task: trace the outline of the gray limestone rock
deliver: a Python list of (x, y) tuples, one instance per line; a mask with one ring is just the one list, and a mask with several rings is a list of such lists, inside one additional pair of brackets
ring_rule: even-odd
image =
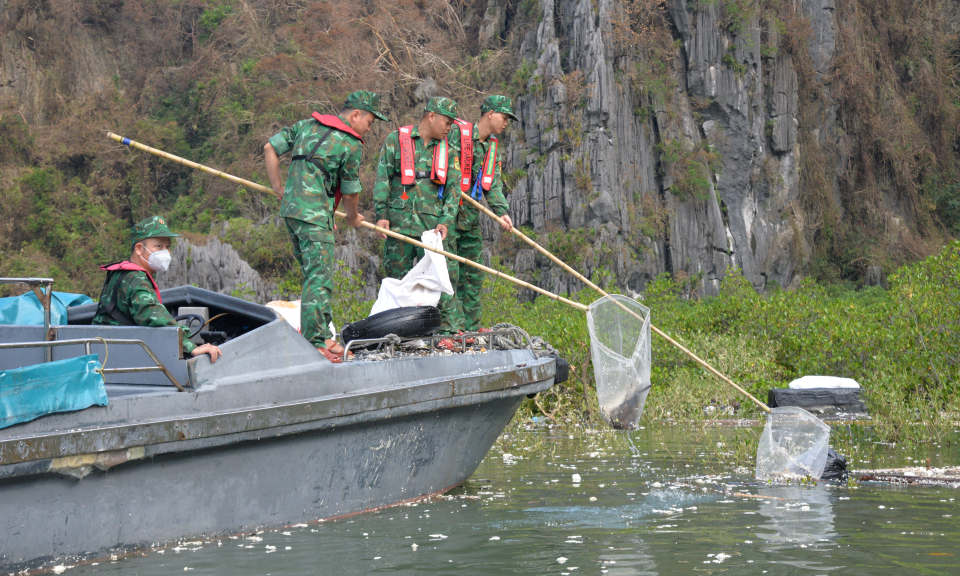
[[(525, 170), (509, 198), (511, 216), (517, 224), (531, 226), (539, 233), (559, 233), (603, 239), (590, 246), (581, 271), (588, 275), (602, 268), (614, 273), (615, 281), (627, 292), (641, 292), (649, 280), (664, 272), (697, 280), (697, 294), (715, 294), (729, 267), (738, 267), (759, 291), (772, 282), (785, 286), (795, 285), (798, 271), (812, 254), (800, 210), (799, 83), (792, 56), (779, 48), (778, 28), (755, 13), (733, 32), (719, 4), (667, 0), (665, 7), (680, 45), (662, 80), (669, 88), (664, 92), (649, 91), (648, 78), (628, 79), (636, 61), (614, 49), (613, 33), (622, 3), (618, 0), (542, 0), (540, 22), (521, 41), (518, 59), (536, 67), (525, 92), (515, 104), (521, 121), (506, 139), (504, 170)], [(814, 35), (809, 46), (818, 75), (828, 70), (837, 52), (833, 0), (800, 0), (799, 11), (810, 19)], [(561, 269), (538, 259), (542, 286), (562, 290), (578, 288)], [(820, 137), (837, 139), (836, 116), (825, 97), (827, 123)], [(516, 265), (528, 266), (527, 257), (518, 255)], [(699, 178), (691, 188), (691, 174)]]
[(432, 77), (428, 76), (418, 85), (414, 92), (415, 99), (419, 102), (425, 102), (437, 94), (438, 87), (435, 81)]
[(206, 239), (205, 244), (195, 244), (185, 238), (179, 239), (171, 252), (172, 260), (168, 271), (158, 275), (158, 285), (162, 289), (185, 285), (193, 285), (220, 293), (239, 297), (262, 304), (279, 298), (277, 286), (271, 283), (265, 283), (257, 272), (251, 268), (229, 244), (222, 244), (216, 237)]

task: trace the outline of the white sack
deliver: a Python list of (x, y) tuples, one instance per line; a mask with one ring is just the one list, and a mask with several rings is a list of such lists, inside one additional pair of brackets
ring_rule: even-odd
[(802, 389), (825, 388), (848, 388), (857, 389), (861, 387), (854, 379), (830, 376), (822, 376), (808, 375), (792, 381), (789, 385), (789, 389)]
[[(437, 306), (442, 292), (453, 296), (454, 292), (448, 273), (446, 260), (444, 256), (425, 250), (424, 257), (401, 280), (386, 278), (382, 281), (378, 297), (372, 308), (371, 315), (395, 308), (414, 306)], [(422, 233), (421, 240), (424, 244), (439, 249), (443, 249), (441, 237), (435, 231), (429, 230)]]
[[(298, 333), (302, 333), (300, 321), (301, 313), (301, 300), (291, 302), (289, 301), (272, 301), (266, 304), (267, 307), (272, 309), (279, 317), (287, 321), (292, 327), (296, 329)], [(331, 321), (329, 327), (333, 335), (337, 333), (335, 326)]]

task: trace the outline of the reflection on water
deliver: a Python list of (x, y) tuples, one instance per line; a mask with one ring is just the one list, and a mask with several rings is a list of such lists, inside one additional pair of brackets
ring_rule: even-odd
[(765, 499), (759, 500), (758, 512), (770, 520), (759, 527), (768, 531), (757, 533), (757, 537), (773, 545), (772, 549), (776, 549), (782, 545), (790, 546), (799, 545), (812, 545), (819, 542), (830, 542), (835, 538), (830, 490), (824, 486), (804, 488), (797, 486), (760, 486), (757, 493)]
[(956, 504), (957, 491), (946, 488), (897, 488), (881, 485), (757, 486), (749, 469), (736, 470), (718, 461), (713, 452), (723, 430), (695, 444), (639, 432), (631, 436), (604, 434), (560, 435), (543, 429), (518, 434), (492, 451), (471, 480), (442, 499), (383, 510), (338, 521), (308, 524), (241, 537), (193, 540), (140, 556), (65, 569), (67, 574), (167, 575), (172, 573), (248, 575), (279, 574), (505, 575), (530, 574), (625, 576), (737, 574), (753, 576), (838, 574), (880, 576), (911, 574), (955, 574), (960, 558), (960, 507)]

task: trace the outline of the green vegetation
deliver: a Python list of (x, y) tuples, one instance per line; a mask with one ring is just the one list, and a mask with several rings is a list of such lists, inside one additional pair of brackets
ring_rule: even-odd
[[(835, 442), (854, 444), (869, 436), (881, 441), (914, 444), (941, 440), (952, 431), (960, 410), (960, 315), (948, 312), (960, 309), (960, 242), (954, 242), (937, 255), (902, 268), (890, 277), (890, 289), (871, 288), (855, 291), (805, 281), (797, 291), (776, 290), (763, 297), (734, 269), (725, 277), (718, 296), (689, 301), (680, 297), (686, 286), (664, 274), (648, 285), (642, 302), (651, 308), (653, 323), (764, 402), (770, 388), (785, 387), (790, 380), (812, 373), (855, 378), (864, 388), (873, 421), (869, 430), (855, 424), (837, 430)], [(550, 341), (572, 365), (570, 380), (547, 393), (530, 407), (531, 413), (598, 422), (585, 313), (542, 296), (531, 303), (519, 304), (515, 287), (493, 279), (484, 287), (486, 323), (511, 322)], [(652, 387), (642, 424), (654, 421), (679, 421), (701, 426), (706, 423), (705, 406), (716, 406), (719, 415), (725, 407), (735, 407), (739, 417), (760, 416), (760, 410), (728, 386), (720, 382), (663, 339), (653, 335)], [(587, 304), (599, 296), (588, 289), (569, 298)], [(739, 441), (747, 442), (753, 432), (745, 431)], [(748, 444), (742, 451), (752, 453)]]
[(743, 63), (737, 61), (733, 54), (729, 53), (725, 53), (722, 59), (722, 63), (733, 70), (738, 78), (745, 76), (747, 69)]
[(694, 146), (690, 147), (680, 138), (671, 140), (661, 140), (657, 145), (657, 149), (664, 164), (664, 173), (673, 178), (670, 190), (675, 196), (681, 199), (693, 199), (704, 200), (710, 198), (711, 186), (711, 171), (717, 171), (719, 167), (720, 155), (705, 140)]
[(747, 29), (752, 19), (757, 14), (758, 4), (756, 0), (722, 0), (721, 8), (722, 16), (720, 24), (735, 35), (742, 35)]

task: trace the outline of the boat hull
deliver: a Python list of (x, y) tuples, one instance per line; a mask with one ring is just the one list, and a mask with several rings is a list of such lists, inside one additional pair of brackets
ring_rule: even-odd
[(498, 394), (479, 402), (447, 407), (409, 415), (309, 431), (184, 452), (174, 452), (127, 462), (104, 471), (95, 469), (81, 480), (62, 474), (29, 475), (0, 481), (0, 566), (6, 568), (82, 559), (86, 556), (104, 556), (122, 549), (148, 547), (182, 537), (213, 536), (352, 514), (448, 490), (470, 477), (513, 415), (524, 396), (516, 394)]
[(330, 364), (283, 321), (276, 321), (220, 346), (224, 354), (215, 365), (203, 357), (188, 361), (190, 389), (181, 393), (171, 386), (108, 384), (109, 405), (55, 414), (0, 430), (0, 573), (73, 562), (164, 544), (182, 538), (208, 537), (349, 515), (442, 492), (469, 478), (526, 396), (549, 389), (555, 381), (555, 360), (523, 349), (456, 355), (435, 355)]

